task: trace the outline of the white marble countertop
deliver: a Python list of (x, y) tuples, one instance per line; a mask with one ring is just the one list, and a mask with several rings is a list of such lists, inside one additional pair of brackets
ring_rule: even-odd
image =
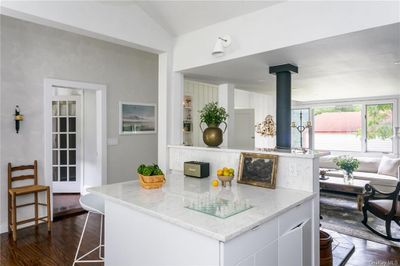
[(317, 158), (325, 156), (330, 155), (330, 152), (309, 150), (305, 153), (302, 153), (298, 150), (292, 150), (289, 152), (283, 152), (271, 150), (266, 150), (256, 149), (252, 150), (240, 149), (235, 149), (223, 147), (215, 147), (217, 148), (211, 147), (200, 147), (196, 146), (176, 145), (168, 145), (168, 148), (186, 149), (191, 150), (201, 150), (213, 152), (223, 152), (238, 153), (242, 152), (257, 153), (269, 154), (276, 155), (284, 157), (288, 157), (309, 158)]
[[(186, 177), (180, 172), (167, 174), (166, 178), (167, 182), (161, 189), (149, 190), (141, 188), (137, 180), (107, 185), (99, 187), (89, 188), (88, 191), (101, 196), (108, 200), (121, 204), (132, 209), (152, 216), (215, 239), (225, 242), (277, 216), (291, 208), (315, 196), (310, 192), (277, 188), (275, 190), (240, 184), (233, 182), (231, 187), (212, 187), (210, 177), (201, 179)], [(250, 204), (255, 207), (230, 217), (223, 219), (191, 210), (184, 207), (184, 201), (190, 199), (194, 199), (206, 193), (215, 196), (230, 200), (248, 200)]]

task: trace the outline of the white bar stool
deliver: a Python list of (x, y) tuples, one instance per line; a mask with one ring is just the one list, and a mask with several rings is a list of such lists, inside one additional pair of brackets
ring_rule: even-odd
[[(82, 196), (81, 196), (79, 201), (82, 208), (88, 211), (87, 215), (83, 229), (78, 246), (75, 257), (74, 261), (73, 266), (77, 263), (89, 263), (104, 262), (104, 258), (102, 255), (102, 247), (104, 247), (104, 244), (102, 244), (103, 230), (104, 208), (104, 199), (98, 196), (91, 194), (87, 194)], [(90, 251), (83, 255), (78, 258), (78, 255), (81, 245), (86, 228), (88, 220), (90, 214), (97, 214), (101, 215), (100, 236), (99, 245)], [(82, 260), (87, 256), (93, 252), (99, 248), (99, 260)]]

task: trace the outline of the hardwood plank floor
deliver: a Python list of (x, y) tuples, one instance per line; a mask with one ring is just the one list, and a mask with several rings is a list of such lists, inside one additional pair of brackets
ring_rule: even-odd
[[(31, 266), (36, 265), (44, 265), (48, 266), (59, 265), (72, 265), (82, 229), (85, 221), (86, 215), (77, 215), (79, 216), (70, 217), (53, 223), (53, 231), (49, 235), (44, 224), (39, 226), (37, 230), (31, 227), (19, 230), (17, 235), (18, 239), (15, 244), (10, 237), (7, 233), (0, 235), (0, 244), (1, 248), (0, 263), (1, 266), (27, 265)], [(369, 241), (348, 236), (355, 245), (355, 251), (348, 261), (346, 265), (351, 266), (384, 265), (400, 265), (400, 249)], [(89, 221), (81, 252), (87, 252), (96, 246), (99, 240), (99, 236), (100, 220), (98, 215), (93, 215)], [(96, 259), (95, 254), (89, 258)], [(96, 265), (103, 265), (99, 263)]]
[(81, 195), (78, 193), (53, 193), (53, 219), (56, 220), (62, 219), (66, 217), (72, 216), (78, 214), (84, 213), (85, 212), (81, 207), (79, 201), (79, 199)]
[[(0, 235), (1, 254), (0, 261), (0, 266), (17, 265), (25, 266), (42, 265), (50, 266), (57, 265), (72, 265), (85, 220), (86, 214), (63, 219), (59, 221), (53, 222), (52, 232), (48, 235), (46, 225), (41, 224), (37, 230), (32, 227), (18, 230), (16, 243), (13, 242), (11, 237), (6, 233)], [(100, 216), (95, 214), (90, 217), (81, 250), (81, 255), (89, 251), (97, 245), (99, 241)], [(96, 254), (92, 255), (87, 258), (97, 259)], [(89, 265), (103, 265), (101, 263)]]

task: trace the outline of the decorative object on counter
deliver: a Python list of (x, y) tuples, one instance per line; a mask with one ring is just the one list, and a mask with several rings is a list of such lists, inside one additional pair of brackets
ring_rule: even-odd
[(353, 172), (359, 167), (359, 161), (356, 159), (352, 157), (348, 156), (341, 156), (334, 159), (335, 164), (341, 169), (343, 170), (344, 177), (344, 181), (347, 182), (352, 182), (354, 178), (353, 176)]
[(137, 171), (139, 178), (140, 183), (143, 188), (148, 189), (156, 189), (162, 187), (165, 182), (165, 178), (163, 173), (161, 169), (156, 164), (147, 166), (143, 164), (138, 167)]
[(217, 197), (208, 193), (207, 193), (195, 199), (185, 199), (184, 206), (189, 209), (193, 210), (213, 216), (224, 219), (247, 210), (254, 207), (250, 205), (249, 200), (229, 200)]
[[(223, 141), (223, 134), (225, 133), (227, 126), (226, 122), (225, 122), (229, 115), (223, 107), (218, 106), (217, 102), (211, 102), (206, 104), (200, 112), (200, 128), (203, 133), (203, 140), (205, 144), (211, 147), (218, 147)], [(219, 127), (221, 123), (225, 123), (225, 128), (223, 131)], [(205, 130), (201, 127), (202, 123), (208, 124)]]
[(275, 136), (276, 132), (276, 128), (275, 123), (273, 120), (273, 119), (272, 115), (267, 115), (265, 118), (265, 120), (259, 123), (255, 126), (256, 128), (256, 132), (262, 136), (267, 137), (271, 137)]
[(156, 129), (157, 125), (156, 123), (157, 119), (156, 108), (156, 104), (132, 103), (120, 102), (119, 127), (119, 132), (121, 135), (130, 134), (147, 134), (156, 133)]
[(221, 169), (219, 169), (217, 170), (217, 174), (218, 178), (221, 182), (223, 187), (226, 187), (226, 183), (229, 183), (229, 186), (233, 186), (232, 185), (231, 183), (234, 177), (234, 170), (233, 168), (229, 168), (225, 167)]
[(238, 183), (246, 184), (268, 188), (275, 189), (278, 158), (277, 155), (264, 154), (252, 153), (241, 153), (240, 158), (239, 166)]
[(189, 162), (184, 162), (184, 175), (186, 176), (200, 178), (204, 178), (209, 176), (209, 167), (210, 169), (209, 163), (196, 161), (187, 161)]
[(18, 135), (20, 128), (20, 122), (23, 121), (24, 117), (21, 113), (20, 115), (20, 109), (18, 105), (16, 105), (15, 112), (15, 126), (16, 132)]
[(296, 122), (292, 122), (291, 125), (291, 127), (296, 129), (300, 134), (300, 149), (304, 154), (307, 150), (304, 148), (303, 147), (303, 133), (306, 129), (310, 130), (312, 127), (311, 121), (307, 121), (305, 126), (304, 124), (303, 126), (303, 114), (301, 110), (299, 115), (300, 119), (299, 125), (296, 125)]
[(270, 143), (270, 141), (276, 134), (276, 126), (274, 121), (272, 115), (267, 115), (264, 120), (256, 125), (255, 126), (256, 130), (257, 131), (255, 132), (264, 137), (267, 137), (267, 149), (271, 149), (275, 148), (275, 145)]

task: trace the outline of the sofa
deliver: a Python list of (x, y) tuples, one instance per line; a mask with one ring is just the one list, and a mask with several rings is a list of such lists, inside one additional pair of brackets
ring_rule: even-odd
[[(371, 182), (370, 184), (374, 186), (378, 189), (384, 192), (391, 192), (395, 189), (398, 182), (400, 178), (400, 158), (384, 156), (380, 157), (362, 157), (352, 156), (359, 161), (359, 168), (352, 173), (355, 179), (367, 180)], [(320, 170), (327, 170), (326, 176), (343, 177), (343, 171), (338, 167), (334, 161), (334, 159), (338, 157), (338, 155), (328, 155), (320, 158)]]

